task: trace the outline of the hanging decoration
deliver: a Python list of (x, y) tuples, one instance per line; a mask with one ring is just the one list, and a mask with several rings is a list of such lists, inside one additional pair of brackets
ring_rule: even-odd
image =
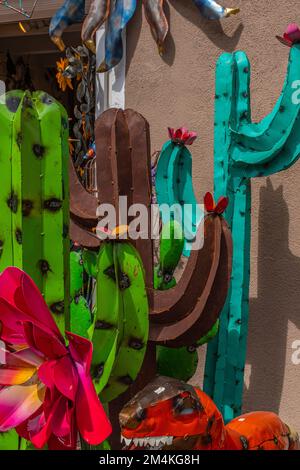
[(213, 0), (193, 0), (195, 4), (199, 9), (201, 13), (206, 19), (211, 20), (217, 20), (228, 17), (235, 14), (239, 13), (240, 9), (238, 8), (230, 8), (224, 7), (219, 4)]
[(83, 21), (85, 12), (85, 0), (65, 0), (64, 4), (59, 8), (52, 18), (50, 23), (49, 30), (49, 34), (51, 39), (54, 43), (61, 51), (65, 51), (65, 45), (62, 39), (62, 35), (65, 30), (70, 26), (75, 23), (79, 23)]
[[(123, 56), (123, 46), (122, 33), (134, 14), (138, 4), (136, 0), (92, 0), (89, 11), (82, 26), (82, 41), (94, 54), (96, 50), (94, 39), (96, 31), (105, 23), (106, 25), (105, 48), (105, 59), (100, 65), (97, 71), (101, 73), (110, 70), (120, 62)], [(50, 26), (50, 34), (51, 38), (62, 51), (64, 48), (64, 44), (61, 37), (65, 29), (70, 25), (83, 19), (84, 11), (84, 0), (66, 0), (64, 4), (57, 12), (52, 19)], [(142, 0), (146, 19), (149, 25), (160, 55), (164, 54), (164, 44), (169, 28), (168, 20), (164, 12), (164, 0)], [(217, 20), (228, 17), (239, 12), (239, 8), (227, 8), (223, 7), (213, 0), (193, 0), (196, 5), (199, 9), (202, 16), (210, 20)]]
[(38, 0), (35, 0), (35, 1), (30, 12), (27, 11), (23, 6), (23, 0), (19, 0), (14, 2), (16, 4), (12, 4), (12, 2), (8, 0), (0, 0), (0, 7), (1, 5), (3, 6), (14, 11), (14, 12), (19, 13), (27, 18), (31, 18), (38, 2)]

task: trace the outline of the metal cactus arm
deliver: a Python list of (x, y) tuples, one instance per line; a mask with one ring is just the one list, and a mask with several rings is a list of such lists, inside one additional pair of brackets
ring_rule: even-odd
[(3, 216), (0, 231), (0, 271), (11, 265), (21, 267), (33, 278), (43, 295), (61, 330), (64, 331), (65, 324), (68, 320), (69, 304), (64, 300), (69, 298), (69, 243), (68, 234), (69, 218), (68, 189), (68, 172), (66, 167), (68, 160), (68, 122), (65, 110), (52, 98), (44, 92), (29, 93), (17, 92), (7, 93), (4, 105), (0, 103), (1, 134), (3, 141), (0, 151), (0, 163), (2, 171), (5, 175), (1, 189), (1, 198), (0, 209)]
[(249, 291), (251, 204), (251, 190), (250, 183), (252, 177), (266, 176), (288, 168), (299, 159), (300, 149), (299, 137), (300, 127), (300, 104), (293, 102), (293, 82), (300, 79), (300, 45), (294, 45), (291, 50), (286, 78), (282, 93), (272, 112), (259, 123), (251, 123), (250, 94), (250, 65), (246, 55), (242, 52), (222, 55), (217, 65), (216, 80), (215, 115), (215, 194), (228, 194), (230, 203), (226, 213), (226, 218), (232, 231), (234, 245), (232, 279), (229, 296), (221, 317), (219, 335), (209, 344), (207, 358), (204, 383), (206, 392), (213, 397), (227, 421), (241, 413), (244, 369), (246, 353), (249, 301)]

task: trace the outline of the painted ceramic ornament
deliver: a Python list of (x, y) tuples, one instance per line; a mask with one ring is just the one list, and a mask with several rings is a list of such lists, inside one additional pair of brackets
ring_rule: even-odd
[(83, 21), (85, 12), (85, 0), (65, 0), (64, 4), (58, 9), (52, 18), (50, 23), (49, 30), (49, 34), (51, 39), (58, 48), (63, 52), (65, 48), (65, 45), (62, 39), (62, 36), (65, 30), (70, 26), (75, 23), (79, 23)]
[(42, 448), (47, 443), (49, 449), (66, 450), (77, 449), (78, 431), (84, 440), (91, 445), (98, 445), (108, 437), (111, 431), (111, 427), (95, 391), (90, 375), (90, 370), (92, 355), (92, 343), (86, 339), (66, 331), (67, 346), (38, 289), (29, 276), (17, 268), (8, 268), (0, 275), (0, 339), (5, 345), (5, 363), (0, 370), (0, 433), (15, 428), (21, 437), (32, 442), (36, 448)]
[(294, 23), (290, 24), (289, 24), (285, 32), (284, 33), (283, 37), (279, 36), (276, 36), (277, 39), (285, 45), (291, 47), (295, 44), (300, 43), (300, 30), (298, 25)]
[(199, 9), (202, 15), (206, 18), (210, 20), (217, 20), (228, 17), (235, 14), (239, 13), (240, 9), (238, 8), (229, 8), (221, 6), (220, 4), (213, 0), (193, 0), (195, 4)]
[(122, 435), (121, 440), (124, 446), (124, 450), (162, 450), (166, 451), (199, 450), (300, 450), (298, 434), (290, 429), (275, 413), (262, 411), (249, 413), (238, 417), (225, 426), (221, 413), (211, 399), (199, 388), (168, 377), (159, 376), (134, 397), (121, 411), (119, 417)]

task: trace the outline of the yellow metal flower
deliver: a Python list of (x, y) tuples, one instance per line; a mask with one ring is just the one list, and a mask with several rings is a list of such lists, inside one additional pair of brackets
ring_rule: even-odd
[(71, 79), (65, 76), (63, 73), (66, 69), (69, 64), (68, 59), (64, 58), (61, 58), (60, 61), (56, 62), (57, 67), (57, 71), (56, 78), (59, 86), (62, 91), (66, 91), (67, 87), (69, 87), (73, 91), (73, 87)]

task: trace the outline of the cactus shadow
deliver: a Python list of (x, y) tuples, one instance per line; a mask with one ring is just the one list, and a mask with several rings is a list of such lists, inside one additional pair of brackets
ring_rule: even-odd
[(217, 20), (211, 21), (202, 17), (198, 9), (191, 1), (173, 0), (169, 0), (169, 2), (183, 17), (202, 30), (212, 43), (218, 48), (227, 52), (233, 52), (238, 44), (244, 28), (243, 24), (240, 22), (232, 36), (228, 36), (224, 31), (221, 22)]
[(260, 189), (258, 260), (258, 285), (257, 298), (250, 300), (249, 333), (247, 355), (247, 365), (251, 368), (249, 386), (244, 389), (244, 411), (269, 410), (278, 413), (283, 390), (285, 369), (288, 358), (286, 356), (289, 349), (287, 342), (288, 330), (288, 322), (291, 321), (296, 327), (300, 328), (299, 304), (300, 300), (299, 288), (300, 280), (300, 258), (292, 254), (289, 248), (289, 216), (288, 207), (283, 196), (283, 188), (274, 189), (269, 178), (266, 185)]

